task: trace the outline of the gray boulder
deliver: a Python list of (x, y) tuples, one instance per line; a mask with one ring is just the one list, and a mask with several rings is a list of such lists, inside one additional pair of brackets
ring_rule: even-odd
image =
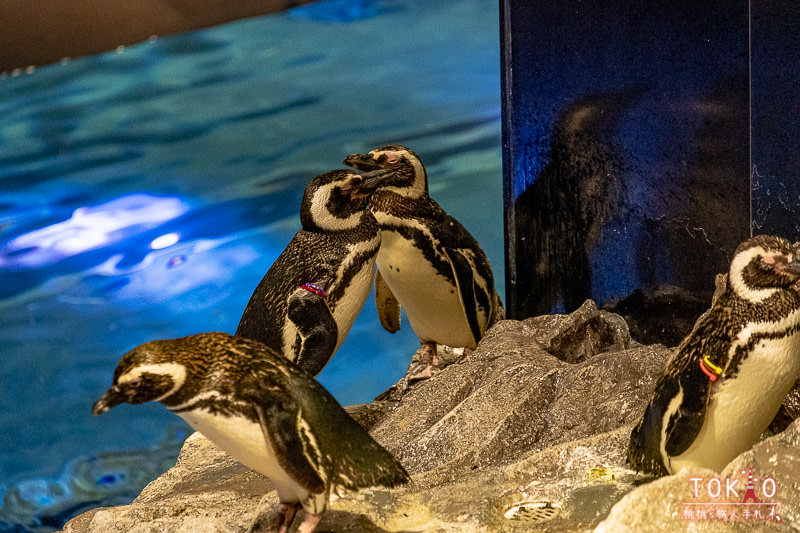
[[(595, 529), (595, 533), (620, 533), (674, 531), (718, 532), (761, 531), (778, 533), (800, 530), (800, 439), (800, 422), (794, 422), (785, 432), (762, 441), (735, 459), (720, 474), (704, 469), (686, 469), (677, 474), (659, 479), (632, 491), (613, 507), (608, 517)], [(761, 504), (748, 506), (743, 505), (748, 474), (751, 469), (755, 478), (754, 491)], [(716, 520), (700, 519), (699, 509), (715, 513)], [(766, 520), (774, 507), (779, 518)], [(726, 490), (726, 477), (732, 486), (731, 493)], [(719, 479), (721, 490), (717, 495), (717, 486), (713, 479)], [(761, 516), (753, 516), (757, 507)], [(729, 519), (736, 512), (736, 520)], [(776, 507), (768, 502), (779, 502)]]
[[(631, 341), (624, 321), (589, 302), (570, 316), (556, 315), (498, 323), (474, 351), (428, 379), (413, 385), (398, 401), (385, 401), (349, 407), (349, 411), (376, 439), (396, 455), (412, 475), (412, 485), (397, 489), (376, 488), (335, 495), (318, 528), (318, 532), (531, 532), (590, 531), (608, 516), (607, 524), (628, 524), (640, 504), (620, 506), (642, 492), (669, 482), (669, 477), (632, 490), (645, 479), (624, 466), (630, 430), (641, 414), (671, 351), (661, 345), (639, 346)], [(271, 519), (279, 502), (267, 479), (232, 461), (198, 433), (186, 441), (176, 466), (148, 486), (131, 505), (89, 511), (66, 524), (64, 532), (74, 533), (175, 531), (180, 532), (246, 532), (258, 515)], [(785, 457), (800, 457), (795, 440), (778, 443)], [(670, 494), (657, 493), (658, 509), (664, 510)], [(682, 493), (673, 488), (671, 498), (681, 498)]]

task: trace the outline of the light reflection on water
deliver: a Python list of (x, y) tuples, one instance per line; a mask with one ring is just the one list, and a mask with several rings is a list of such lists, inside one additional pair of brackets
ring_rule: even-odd
[[(386, 0), (356, 3), (362, 8), (353, 15), (342, 1), (312, 5), (296, 12), (247, 20), (209, 30), (160, 39), (124, 50), (37, 69), (33, 74), (0, 80), (0, 343), (0, 490), (6, 493), (0, 513), (0, 532), (31, 521), (43, 504), (53, 505), (43, 530), (53, 529), (86, 501), (109, 503), (128, 501), (138, 485), (175, 461), (176, 439), (186, 427), (159, 405), (121, 406), (100, 417), (91, 417), (90, 404), (108, 387), (114, 366), (124, 352), (145, 341), (217, 330), (233, 332), (252, 290), (300, 225), (297, 212), (304, 184), (315, 174), (341, 166), (343, 156), (391, 142), (406, 143), (421, 155), (430, 175), (431, 194), (476, 236), (493, 262), (499, 290), (503, 288), (497, 2)], [(336, 356), (319, 378), (344, 405), (367, 401), (391, 385), (403, 372), (418, 341), (407, 326), (393, 337), (380, 328), (371, 298)], [(106, 474), (86, 477), (90, 492), (74, 490), (74, 464), (102, 464)], [(145, 468), (136, 461), (149, 456), (155, 466)]]
[(86, 206), (76, 209), (69, 219), (15, 237), (0, 247), (0, 269), (15, 270), (38, 268), (56, 263), (64, 259), (126, 239), (178, 217), (190, 208), (178, 198), (157, 197), (146, 194), (130, 194), (96, 206)]

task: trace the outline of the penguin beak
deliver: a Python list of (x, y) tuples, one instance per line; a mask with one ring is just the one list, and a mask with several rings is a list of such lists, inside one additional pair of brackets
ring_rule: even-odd
[(397, 173), (393, 170), (389, 169), (380, 169), (362, 174), (363, 180), (359, 187), (359, 191), (371, 192), (381, 187), (388, 185), (397, 177)]
[(346, 157), (343, 162), (346, 165), (359, 170), (366, 171), (376, 170), (381, 168), (380, 164), (369, 154), (351, 154)]
[(785, 270), (796, 277), (800, 277), (800, 242), (795, 242), (792, 246), (792, 252), (789, 256), (789, 260), (786, 265)]
[(109, 389), (106, 393), (93, 404), (92, 409), (93, 415), (99, 415), (106, 412), (115, 406), (126, 402), (127, 400), (126, 396), (115, 386)]
[(795, 260), (788, 262), (784, 268), (784, 271), (796, 276), (800, 276), (800, 262), (797, 258)]

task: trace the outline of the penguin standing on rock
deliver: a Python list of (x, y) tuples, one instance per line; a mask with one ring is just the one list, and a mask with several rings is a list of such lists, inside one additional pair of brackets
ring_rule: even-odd
[(657, 475), (665, 475), (689, 466), (705, 467), (719, 472), (738, 455), (750, 448), (769, 425), (800, 373), (800, 259), (789, 242), (781, 238), (761, 235), (747, 240), (737, 248), (731, 264), (725, 291), (699, 319), (667, 365), (642, 419), (632, 432), (628, 452), (628, 462), (635, 469)]
[[(262, 343), (217, 332), (145, 343), (125, 354), (115, 370), (111, 388), (91, 407), (94, 415), (102, 414), (120, 403), (138, 404), (158, 400), (236, 460), (271, 479), (277, 488), (280, 504), (277, 522), (270, 531), (287, 532), (300, 505), (306, 514), (297, 532), (311, 533), (319, 522), (332, 490), (365, 488), (378, 485), (392, 487), (408, 482), (409, 476), (397, 460), (352, 419), (328, 392), (304, 371)], [(258, 517), (253, 529), (260, 529)]]
[(361, 175), (351, 170), (335, 170), (314, 177), (305, 188), (300, 213), (302, 227), (272, 265), (251, 296), (236, 331), (237, 335), (260, 341), (314, 375), (318, 375), (341, 345), (370, 293), (373, 282), (375, 258), (379, 248), (380, 237), (377, 223), (367, 208), (368, 194), (364, 191), (370, 182), (392, 176), (394, 171), (382, 169)]
[(447, 214), (428, 194), (427, 177), (423, 164), (413, 151), (403, 146), (388, 145), (364, 154), (350, 155), (344, 160), (345, 164), (364, 171), (393, 170), (394, 174), (370, 181), (369, 188), (377, 188), (370, 198), (370, 210), (380, 225), (381, 243), (377, 258), (376, 301), (381, 324), (392, 333), (399, 329), (400, 307), (404, 308), (412, 328), (420, 339), (421, 347), (416, 355), (421, 365), (409, 369), (408, 379), (425, 378), (442, 365), (437, 356), (436, 343), (458, 348), (474, 349), (489, 327), (504, 317), (502, 303), (495, 290), (492, 269), (480, 245), (457, 220)]

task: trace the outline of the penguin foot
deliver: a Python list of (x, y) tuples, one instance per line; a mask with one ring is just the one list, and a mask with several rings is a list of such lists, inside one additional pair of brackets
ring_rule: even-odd
[[(274, 523), (269, 526), (263, 525), (261, 517), (257, 518), (248, 531), (248, 533), (288, 533), (290, 527), (300, 506), (300, 502), (280, 502), (278, 509), (278, 515)], [(313, 528), (307, 531), (313, 531)], [(320, 521), (318, 517), (317, 522)]]
[(313, 514), (306, 512), (303, 520), (297, 530), (297, 533), (312, 533), (320, 521), (321, 515), (317, 514)]

